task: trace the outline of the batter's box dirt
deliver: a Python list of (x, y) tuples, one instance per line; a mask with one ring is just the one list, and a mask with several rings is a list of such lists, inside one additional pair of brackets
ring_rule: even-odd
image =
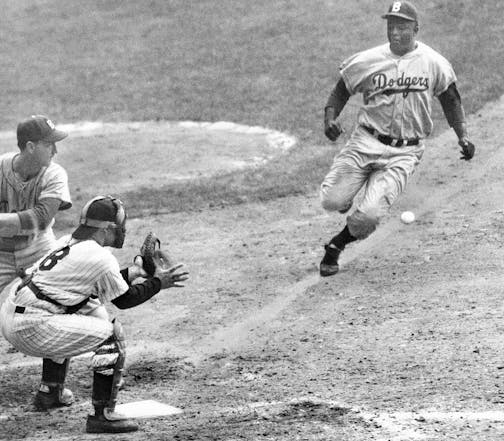
[(268, 417), (267, 415), (263, 415), (263, 419), (270, 419), (277, 422), (286, 421), (301, 421), (306, 420), (326, 422), (336, 424), (344, 424), (344, 418), (342, 417), (349, 415), (350, 409), (339, 405), (320, 402), (316, 402), (309, 400), (304, 400), (296, 402), (285, 404), (279, 411), (274, 412)]
[(193, 371), (194, 367), (189, 363), (184, 362), (183, 359), (166, 357), (158, 360), (143, 360), (135, 362), (127, 367), (125, 378), (127, 382), (136, 383), (136, 386), (143, 383), (152, 387), (158, 383), (163, 383), (166, 381), (170, 381), (187, 376), (188, 373)]
[(174, 440), (232, 440), (253, 439), (278, 440), (290, 440), (301, 439), (296, 435), (310, 433), (318, 439), (347, 439), (334, 437), (337, 434), (342, 435), (361, 430), (371, 429), (374, 425), (362, 418), (348, 407), (334, 403), (320, 402), (310, 399), (298, 399), (291, 402), (254, 403), (244, 406), (217, 410), (211, 413), (187, 413), (174, 422), (175, 433), (171, 435)]

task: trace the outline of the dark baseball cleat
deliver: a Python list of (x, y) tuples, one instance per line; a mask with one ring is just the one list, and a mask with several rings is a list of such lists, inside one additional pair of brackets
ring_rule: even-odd
[(111, 420), (107, 419), (104, 415), (88, 415), (86, 426), (86, 433), (124, 433), (137, 431), (139, 427), (135, 423), (128, 419), (123, 419)]
[(325, 254), (320, 264), (320, 275), (323, 277), (331, 276), (335, 274), (339, 271), (338, 259), (341, 252), (338, 248), (334, 248), (326, 244), (324, 247), (325, 249)]
[(33, 403), (35, 411), (47, 411), (51, 409), (72, 405), (74, 401), (73, 393), (68, 389), (64, 388), (61, 386), (50, 387), (45, 385), (41, 385), (39, 390), (35, 396)]

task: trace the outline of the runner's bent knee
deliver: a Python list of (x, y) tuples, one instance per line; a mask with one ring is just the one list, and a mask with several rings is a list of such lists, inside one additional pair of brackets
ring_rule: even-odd
[(352, 205), (352, 198), (346, 196), (337, 190), (337, 189), (325, 186), (322, 186), (320, 192), (321, 203), (323, 208), (328, 211), (337, 211), (341, 213), (344, 213), (350, 209)]
[(378, 210), (371, 210), (368, 212), (364, 212), (357, 210), (349, 216), (348, 216), (347, 220), (347, 224), (351, 235), (360, 240), (367, 238), (371, 234), (375, 231), (379, 223), (380, 217), (379, 219)]

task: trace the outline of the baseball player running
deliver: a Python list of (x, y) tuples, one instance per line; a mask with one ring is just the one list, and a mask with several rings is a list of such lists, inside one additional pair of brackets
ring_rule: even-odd
[(57, 212), (72, 207), (66, 171), (52, 160), (57, 151), (55, 143), (67, 137), (67, 133), (57, 129), (51, 120), (44, 116), (35, 115), (19, 123), (17, 127), (17, 140), (19, 151), (0, 155), (0, 291), (26, 269), (32, 265), (54, 246), (55, 242), (52, 226)]
[(3, 335), (18, 350), (28, 355), (43, 358), (41, 385), (35, 397), (35, 410), (44, 410), (73, 404), (73, 393), (64, 387), (70, 357), (93, 351), (92, 362), (94, 374), (92, 390), (94, 414), (87, 417), (86, 431), (90, 433), (116, 433), (136, 431), (138, 426), (114, 411), (125, 358), (125, 342), (121, 324), (116, 320), (110, 321), (104, 303), (109, 302), (122, 309), (134, 307), (144, 302), (164, 288), (184, 286), (180, 283), (188, 279), (187, 273), (178, 269), (183, 265), (175, 265), (167, 269), (157, 267), (153, 276), (133, 283), (139, 276), (145, 276), (141, 260), (135, 259), (137, 264), (120, 271), (118, 261), (106, 247), (122, 248), (125, 236), (126, 213), (120, 200), (110, 196), (99, 196), (89, 201), (82, 209), (79, 227), (70, 235), (60, 239), (56, 247), (29, 271), (29, 275), (6, 288), (8, 296), (0, 311), (0, 324)]
[(469, 160), (474, 156), (475, 148), (468, 138), (464, 111), (456, 84), (456, 76), (449, 62), (436, 51), (416, 39), (419, 27), (417, 9), (409, 1), (394, 1), (382, 18), (387, 19), (387, 31), (388, 43), (358, 53), (343, 61), (340, 67), (340, 77), (328, 100), (325, 110), (324, 124), (325, 134), (331, 141), (335, 141), (342, 131), (338, 118), (350, 96), (359, 93), (363, 95), (363, 104), (358, 113), (356, 126), (346, 144), (335, 158), (330, 170), (321, 184), (320, 193), (323, 209), (347, 213), (352, 207), (356, 195), (364, 186), (363, 199), (356, 204), (352, 213), (348, 215), (345, 227), (325, 245), (325, 253), (320, 265), (320, 276), (330, 276), (339, 272), (338, 259), (347, 244), (367, 237), (376, 229), (380, 219), (404, 190), (409, 179), (422, 157), (424, 150), (424, 139), (431, 133), (433, 126), (431, 115), (433, 97), (438, 97), (448, 122), (457, 135), (463, 159)]

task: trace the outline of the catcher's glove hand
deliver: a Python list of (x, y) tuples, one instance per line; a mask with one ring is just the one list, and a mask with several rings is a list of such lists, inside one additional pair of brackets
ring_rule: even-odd
[(188, 279), (188, 271), (183, 271), (179, 272), (178, 270), (184, 266), (182, 263), (170, 267), (171, 268), (166, 269), (161, 267), (157, 267), (154, 276), (160, 280), (161, 284), (161, 289), (164, 289), (172, 287), (183, 287), (185, 286), (181, 283)]
[(459, 146), (462, 148), (460, 152), (463, 155), (459, 158), (467, 161), (472, 159), (475, 153), (475, 145), (470, 141), (466, 139), (461, 139), (463, 140), (459, 140)]
[(141, 258), (141, 264), (148, 276), (153, 277), (155, 274), (157, 269), (160, 268), (166, 270), (173, 266), (173, 263), (169, 255), (160, 249), (161, 242), (153, 232), (149, 232), (145, 238), (140, 250), (140, 255), (135, 258), (135, 262), (140, 262), (138, 258), (140, 256)]

